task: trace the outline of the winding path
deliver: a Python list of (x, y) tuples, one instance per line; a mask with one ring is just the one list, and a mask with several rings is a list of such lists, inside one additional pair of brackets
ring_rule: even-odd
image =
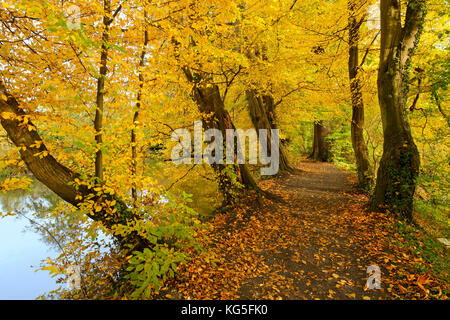
[(352, 176), (330, 164), (306, 161), (300, 164), (301, 173), (279, 177), (261, 184), (262, 188), (267, 188), (284, 198), (285, 203), (273, 203), (263, 210), (267, 212), (283, 212), (285, 216), (284, 222), (279, 231), (272, 234), (273, 238), (266, 243), (277, 244), (261, 252), (266, 269), (264, 273), (243, 283), (238, 292), (239, 297), (243, 299), (268, 298), (299, 299), (348, 299), (352, 298), (361, 299), (366, 298), (376, 299), (387, 294), (385, 290), (364, 290), (368, 275), (366, 273), (367, 267), (373, 264), (382, 264), (366, 250), (370, 237), (361, 237), (350, 218), (352, 212), (361, 212), (368, 199), (353, 189), (354, 182)]

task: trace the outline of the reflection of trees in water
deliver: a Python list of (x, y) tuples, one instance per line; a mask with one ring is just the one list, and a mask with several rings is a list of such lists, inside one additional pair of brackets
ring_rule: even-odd
[[(178, 167), (171, 168), (159, 171), (157, 170), (150, 171), (147, 173), (155, 178), (159, 184), (169, 189), (172, 194), (181, 194), (183, 191), (189, 194), (192, 194), (192, 202), (187, 205), (204, 217), (211, 217), (215, 211), (221, 204), (223, 200), (216, 181), (208, 176), (210, 173), (206, 167), (201, 166), (197, 166), (193, 168), (187, 167), (180, 172), (180, 168)], [(195, 176), (196, 179), (191, 178)]]
[(17, 215), (17, 219), (25, 219), (30, 223), (23, 232), (34, 232), (41, 235), (41, 240), (46, 244), (59, 251), (67, 242), (72, 240), (77, 236), (78, 232), (77, 222), (75, 217), (71, 218), (58, 208), (58, 214), (55, 214), (54, 211), (57, 205), (61, 204), (61, 199), (39, 182), (34, 182), (29, 190), (18, 190), (10, 191), (5, 194), (0, 194), (0, 202), (4, 211), (9, 212), (15, 212)]
[[(13, 212), (17, 213), (17, 219), (22, 219), (27, 221), (28, 225), (23, 232), (33, 232), (39, 234), (43, 242), (47, 245), (59, 251), (69, 242), (77, 239), (85, 239), (86, 235), (87, 225), (91, 222), (80, 213), (69, 209), (70, 207), (44, 185), (37, 181), (35, 181), (28, 190), (16, 190), (10, 191), (5, 194), (0, 193), (0, 207), (6, 212)], [(173, 190), (176, 193), (186, 190), (193, 194), (191, 207), (203, 216), (210, 216), (219, 205), (221, 201), (221, 197), (216, 184), (205, 179), (201, 184), (192, 183), (190, 180), (182, 180), (175, 184)], [(98, 230), (100, 238), (111, 244), (112, 239)], [(174, 181), (166, 178), (163, 182), (169, 183)]]

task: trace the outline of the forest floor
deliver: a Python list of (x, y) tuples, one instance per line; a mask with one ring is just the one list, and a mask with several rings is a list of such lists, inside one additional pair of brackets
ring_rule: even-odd
[[(328, 164), (303, 160), (299, 165), (300, 172), (282, 176), (260, 182), (260, 187), (282, 197), (283, 201), (265, 201), (262, 207), (255, 206), (255, 202), (251, 201), (224, 214), (216, 215), (209, 229), (202, 234), (207, 254), (197, 255), (181, 270), (177, 279), (163, 290), (162, 296), (169, 299), (363, 299), (445, 299), (448, 288), (428, 271), (418, 272), (417, 266), (426, 265), (422, 258), (406, 247), (394, 244), (403, 242), (402, 236), (393, 226), (396, 220), (387, 213), (368, 212), (367, 207), (368, 197), (355, 190), (355, 176)], [(366, 284), (368, 278), (367, 267), (377, 265), (381, 271), (381, 289), (367, 289)]]

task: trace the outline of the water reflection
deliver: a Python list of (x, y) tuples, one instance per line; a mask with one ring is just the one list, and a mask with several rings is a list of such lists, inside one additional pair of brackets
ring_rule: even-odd
[[(55, 242), (38, 231), (42, 226), (49, 225), (49, 221), (44, 218), (57, 202), (56, 196), (41, 184), (35, 183), (30, 191), (17, 191), (0, 194), (0, 212), (16, 212), (18, 216), (10, 216), (0, 219), (0, 299), (34, 299), (46, 292), (56, 289), (59, 285), (50, 276), (47, 272), (34, 272), (44, 258), (57, 256), (58, 250)], [(33, 224), (30, 219), (40, 225)]]
[[(70, 216), (63, 213), (56, 215), (49, 215), (58, 204), (62, 202), (55, 194), (39, 182), (35, 182), (30, 190), (23, 190), (11, 191), (4, 194), (0, 193), (0, 212), (14, 212), (18, 215), (0, 218), (0, 299), (34, 299), (61, 286), (45, 271), (34, 272), (46, 257), (57, 257), (61, 252), (61, 248), (67, 241), (74, 240), (77, 236), (83, 238), (82, 231), (75, 226), (79, 223), (71, 220)], [(182, 190), (186, 190), (193, 195), (191, 205), (201, 216), (210, 217), (221, 200), (216, 185), (205, 180), (201, 183), (195, 183), (189, 179), (179, 182), (172, 191), (177, 194)], [(98, 240), (107, 245), (112, 245), (113, 239), (98, 231)], [(109, 250), (108, 246), (101, 246), (100, 251)], [(167, 185), (169, 181), (166, 176), (166, 181), (162, 179)], [(62, 210), (58, 206), (58, 213)]]

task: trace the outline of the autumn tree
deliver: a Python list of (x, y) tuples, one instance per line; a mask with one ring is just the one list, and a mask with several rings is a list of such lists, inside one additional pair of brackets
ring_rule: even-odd
[(381, 0), (380, 8), (381, 14), (381, 41), (378, 80), (378, 94), (383, 126), (384, 143), (383, 148), (383, 154), (378, 172), (376, 185), (372, 201), (373, 205), (377, 206), (384, 205), (405, 219), (412, 220), (413, 206), (413, 200), (420, 163), (419, 153), (413, 138), (407, 117), (408, 74), (412, 58), (422, 32), (426, 9), (426, 0), (411, 0), (407, 2), (404, 22), (402, 25), (402, 6), (400, 1), (394, 0)]
[[(60, 163), (51, 155), (26, 111), (21, 108), (17, 99), (8, 92), (4, 84), (0, 81), (0, 93), (2, 97), (0, 104), (1, 123), (13, 143), (19, 148), (21, 158), (36, 178), (67, 202), (79, 208), (85, 207), (87, 202), (99, 207), (99, 210), (93, 208), (89, 209), (88, 217), (94, 220), (102, 222), (107, 228), (111, 229), (115, 226), (120, 225), (126, 226), (133, 218), (133, 213), (129, 210), (124, 202), (116, 197), (112, 191), (105, 191), (102, 186), (95, 186), (83, 185), (78, 185), (81, 176)], [(126, 237), (118, 236), (118, 239), (124, 247), (131, 244), (135, 249), (147, 246), (148, 242), (135, 233)]]
[(331, 156), (330, 143), (328, 140), (328, 137), (331, 131), (330, 124), (329, 126), (329, 121), (320, 120), (314, 122), (313, 133), (313, 142), (312, 151), (309, 157), (315, 160), (325, 162), (329, 161)]
[[(248, 109), (252, 123), (258, 134), (259, 134), (259, 130), (267, 130), (268, 140), (271, 140), (271, 129), (278, 129), (276, 113), (276, 108), (283, 100), (276, 102), (272, 93), (266, 90), (266, 92), (262, 92), (254, 88), (248, 88), (245, 92), (246, 99), (248, 104)], [(294, 170), (289, 162), (286, 149), (283, 143), (279, 143), (279, 173), (293, 172)], [(262, 45), (261, 48), (249, 48), (246, 54), (249, 59), (255, 60), (256, 64), (259, 58), (264, 62), (268, 60), (266, 45)], [(270, 154), (272, 151), (269, 144), (268, 151)]]
[[(192, 74), (191, 70), (185, 67), (184, 71), (189, 82), (194, 83), (193, 94), (194, 99), (198, 107), (200, 112), (204, 115), (202, 120), (206, 129), (217, 129), (221, 132), (223, 137), (226, 137), (226, 130), (235, 128), (228, 112), (225, 107), (219, 88), (216, 84), (212, 84), (207, 75), (199, 73)], [(261, 192), (250, 172), (246, 164), (220, 164), (214, 163), (212, 166), (217, 176), (219, 182), (219, 186), (224, 196), (225, 204), (232, 204), (238, 196), (239, 192), (239, 185), (245, 189), (252, 189)], [(235, 153), (234, 160), (237, 161), (237, 148), (233, 148)], [(226, 142), (225, 138), (222, 147), (226, 149)]]
[(364, 137), (364, 106), (360, 70), (364, 61), (360, 63), (359, 54), (360, 29), (366, 15), (357, 14), (366, 7), (359, 1), (349, 0), (348, 5), (349, 17), (348, 21), (349, 57), (348, 65), (349, 69), (350, 88), (352, 105), (351, 137), (356, 161), (359, 186), (363, 189), (368, 191), (371, 185), (373, 176), (367, 146)]

